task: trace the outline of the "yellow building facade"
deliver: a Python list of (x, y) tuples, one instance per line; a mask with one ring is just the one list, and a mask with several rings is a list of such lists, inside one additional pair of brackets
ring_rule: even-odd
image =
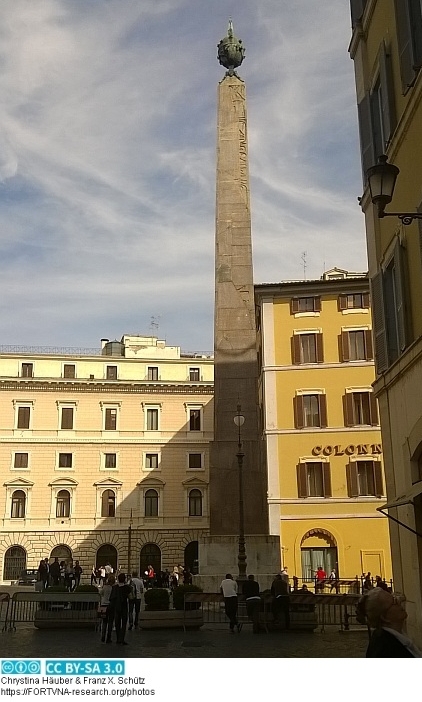
[(385, 154), (389, 162), (400, 169), (391, 205), (386, 207), (386, 212), (413, 213), (422, 212), (422, 7), (420, 2), (412, 0), (352, 0), (352, 35), (349, 51), (354, 62), (361, 145), (364, 189), (361, 203), (365, 218), (374, 321), (375, 355), (377, 377), (373, 387), (379, 403), (381, 428), (383, 438), (387, 492), (386, 512), (392, 517), (390, 527), (394, 583), (397, 590), (405, 594), (407, 602), (407, 629), (412, 639), (422, 646), (422, 409), (420, 398), (422, 383), (422, 289), (421, 220), (414, 219), (407, 225), (397, 216), (380, 217), (372, 202), (367, 181), (367, 169), (376, 164), (380, 155)]
[(0, 493), (0, 581), (16, 581), (23, 568), (36, 568), (41, 558), (77, 559), (81, 562), (85, 578), (89, 577), (93, 565), (104, 565), (108, 561), (116, 568), (143, 568), (150, 563), (158, 570), (171, 569), (178, 563), (196, 566), (199, 538), (209, 533), (208, 485), (209, 481), (208, 445), (213, 435), (213, 357), (181, 353), (180, 347), (170, 347), (155, 337), (124, 336), (120, 342), (103, 340), (98, 352), (87, 350), (4, 349), (0, 356), (0, 460), (2, 483)]
[(383, 472), (383, 455), (376, 402), (372, 390), (374, 376), (368, 279), (365, 275), (352, 274), (334, 269), (318, 280), (259, 285), (255, 286), (258, 321), (258, 334), (261, 371), (260, 396), (267, 461), (270, 533), (280, 535), (283, 565), (288, 567), (290, 575), (312, 581), (320, 564), (328, 575), (333, 568), (341, 579), (353, 579), (365, 572), (391, 579), (388, 520), (375, 509), (386, 499)]

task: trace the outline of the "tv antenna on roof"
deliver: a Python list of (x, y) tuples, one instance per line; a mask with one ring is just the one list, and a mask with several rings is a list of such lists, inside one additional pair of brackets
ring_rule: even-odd
[(303, 265), (303, 272), (304, 278), (306, 281), (306, 277), (307, 259), (307, 252), (305, 251), (303, 251), (301, 257)]

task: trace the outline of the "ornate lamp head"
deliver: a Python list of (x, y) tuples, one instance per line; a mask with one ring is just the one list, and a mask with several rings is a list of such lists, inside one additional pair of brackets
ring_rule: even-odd
[(218, 45), (218, 53), (217, 57), (221, 65), (228, 69), (226, 75), (236, 75), (235, 68), (239, 67), (244, 59), (245, 49), (242, 44), (242, 40), (236, 38), (233, 32), (233, 24), (231, 18), (229, 21), (227, 36), (220, 41)]

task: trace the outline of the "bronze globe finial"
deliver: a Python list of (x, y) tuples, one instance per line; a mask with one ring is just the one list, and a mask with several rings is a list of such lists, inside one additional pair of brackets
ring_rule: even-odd
[(218, 45), (218, 53), (217, 57), (220, 64), (228, 69), (226, 75), (237, 75), (234, 69), (240, 66), (245, 56), (245, 49), (242, 44), (242, 40), (237, 38), (234, 34), (233, 29), (233, 23), (230, 17), (229, 22), (227, 36), (222, 39)]

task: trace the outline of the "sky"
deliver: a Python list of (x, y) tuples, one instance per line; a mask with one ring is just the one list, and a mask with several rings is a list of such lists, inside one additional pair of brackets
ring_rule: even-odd
[(246, 82), (254, 271), (255, 283), (320, 277), (323, 271), (335, 266), (353, 271), (367, 270), (364, 222), (357, 200), (362, 190), (353, 66), (347, 50), (351, 35), (349, 0), (61, 0), (2, 0), (0, 18), (0, 345), (98, 348), (101, 338), (120, 339), (123, 334), (155, 335), (187, 351), (213, 352), (216, 120), (217, 87), (225, 72), (216, 59), (218, 41), (226, 35), (230, 16), (236, 34), (243, 42), (247, 53), (238, 74)]

